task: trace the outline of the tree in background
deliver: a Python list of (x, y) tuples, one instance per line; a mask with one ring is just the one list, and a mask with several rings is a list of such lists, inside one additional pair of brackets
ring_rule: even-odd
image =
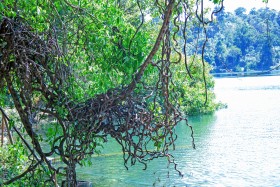
[(262, 52), (260, 56), (260, 63), (257, 64), (257, 68), (262, 70), (266, 70), (270, 69), (273, 64), (273, 57), (272, 48), (270, 44), (268, 43), (264, 43), (262, 48)]

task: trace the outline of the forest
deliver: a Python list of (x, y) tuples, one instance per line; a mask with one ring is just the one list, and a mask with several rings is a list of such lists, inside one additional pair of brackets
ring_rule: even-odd
[(208, 30), (209, 41), (205, 58), (213, 67), (212, 72), (218, 73), (221, 72), (239, 72), (262, 71), (267, 71), (279, 67), (280, 51), (280, 40), (279, 36), (280, 28), (280, 12), (266, 8), (248, 10), (248, 14), (245, 8), (240, 7), (233, 13), (222, 11), (216, 16), (216, 22), (210, 23)]

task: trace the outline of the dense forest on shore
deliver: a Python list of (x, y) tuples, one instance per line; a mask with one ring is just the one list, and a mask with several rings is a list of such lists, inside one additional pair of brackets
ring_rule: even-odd
[[(279, 36), (280, 30), (280, 12), (268, 8), (254, 9), (247, 11), (245, 8), (241, 7), (236, 9), (233, 13), (224, 10), (216, 15), (216, 21), (209, 24), (207, 30), (208, 40), (208, 44), (206, 49), (205, 60), (213, 66), (212, 72), (216, 73), (223, 72), (232, 72), (265, 71), (278, 66), (280, 57), (280, 40)], [(196, 36), (200, 29), (197, 28), (192, 30), (190, 35), (190, 39), (193, 43), (197, 42)], [(194, 51), (189, 52), (193, 53)]]

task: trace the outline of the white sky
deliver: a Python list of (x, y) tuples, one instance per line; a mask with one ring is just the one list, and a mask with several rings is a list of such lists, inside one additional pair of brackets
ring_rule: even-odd
[[(260, 8), (265, 8), (266, 6), (266, 4), (261, 1), (263, 0), (224, 0), (225, 11), (232, 12), (237, 8), (239, 7), (243, 7), (247, 9), (247, 11), (249, 11), (253, 8), (259, 9)], [(270, 9), (274, 9), (279, 11), (280, 9), (280, 0), (268, 0), (268, 4), (267, 5)]]
[[(249, 11), (253, 8), (259, 9), (260, 8), (264, 8), (266, 7), (266, 3), (263, 3), (262, 0), (224, 0), (225, 11), (233, 12), (236, 8), (241, 7), (247, 8), (245, 9), (248, 11)], [(270, 9), (274, 9), (278, 11), (280, 11), (280, 0), (269, 0), (267, 5)]]
[[(263, 3), (262, 0), (224, 0), (225, 11), (230, 12), (235, 12), (233, 11), (239, 7), (245, 7), (248, 13), (252, 8), (260, 9), (258, 8), (264, 8), (266, 7), (266, 3)], [(278, 11), (280, 11), (280, 0), (269, 0), (267, 5), (270, 9), (274, 9)], [(210, 5), (211, 8), (213, 4), (213, 3), (208, 0), (208, 1), (209, 2), (205, 1), (206, 4)]]

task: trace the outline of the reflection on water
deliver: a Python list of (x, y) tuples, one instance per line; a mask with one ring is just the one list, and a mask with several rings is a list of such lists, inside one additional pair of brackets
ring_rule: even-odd
[(179, 177), (177, 173), (170, 168), (169, 178), (167, 178), (167, 164), (166, 159), (160, 159), (150, 162), (147, 171), (140, 170), (144, 167), (140, 164), (130, 167), (128, 171), (124, 168), (119, 146), (113, 142), (106, 144), (103, 156), (93, 158), (93, 166), (79, 169), (79, 174), (80, 178), (91, 181), (97, 186), (151, 186), (155, 183), (155, 186), (231, 186), (280, 186), (280, 161), (279, 157), (280, 149), (280, 76), (266, 77), (228, 78), (222, 78), (216, 79), (216, 86), (215, 91), (217, 95), (217, 99), (228, 104), (228, 108), (218, 111), (213, 115), (206, 115), (189, 119), (189, 123), (193, 125), (195, 132), (196, 150), (191, 149), (190, 130), (184, 124), (180, 124), (176, 130), (179, 137), (174, 155), (179, 165), (179, 169), (184, 173), (184, 177)]

